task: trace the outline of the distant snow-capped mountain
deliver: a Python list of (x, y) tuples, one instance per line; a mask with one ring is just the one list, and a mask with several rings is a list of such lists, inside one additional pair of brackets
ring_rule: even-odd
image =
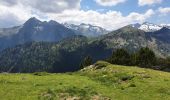
[(157, 31), (163, 28), (164, 27), (169, 28), (170, 30), (170, 25), (168, 24), (161, 24), (159, 25), (147, 22), (143, 22), (145, 23), (139, 24), (140, 23), (132, 24), (131, 26), (142, 30), (146, 32), (152, 32)]
[(167, 27), (166, 28), (170, 29), (170, 24), (159, 24), (163, 27)]
[(108, 31), (105, 29), (98, 26), (94, 26), (89, 24), (85, 24), (83, 23), (79, 25), (65, 23), (63, 25), (68, 28), (74, 30), (77, 35), (83, 35), (89, 37), (95, 37), (106, 34), (110, 31)]

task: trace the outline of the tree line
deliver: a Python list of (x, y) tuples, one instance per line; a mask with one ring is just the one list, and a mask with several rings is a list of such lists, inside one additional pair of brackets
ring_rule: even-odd
[[(147, 47), (143, 48), (142, 48), (137, 51), (133, 53), (128, 52), (127, 50), (122, 48), (120, 49), (115, 50), (113, 51), (111, 56), (105, 59), (105, 61), (106, 61), (112, 64), (122, 65), (129, 66), (137, 66), (145, 68), (150, 68), (159, 70), (163, 70), (168, 71), (170, 68), (170, 57), (165, 58), (161, 58), (157, 57), (153, 51)], [(83, 59), (80, 65), (80, 68), (83, 68), (92, 64), (93, 62), (92, 57), (88, 56), (84, 58), (84, 61)]]

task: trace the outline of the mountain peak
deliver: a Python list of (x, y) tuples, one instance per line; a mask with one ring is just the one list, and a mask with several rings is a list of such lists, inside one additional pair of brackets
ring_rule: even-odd
[(125, 26), (115, 31), (112, 31), (110, 34), (110, 35), (115, 34), (121, 34), (128, 35), (133, 34), (144, 33), (144, 31), (130, 25), (126, 25), (128, 26)]
[[(139, 30), (137, 28), (130, 25), (126, 25), (128, 26), (125, 26), (119, 29), (124, 29), (135, 30)], [(136, 25), (137, 25), (137, 24), (136, 23)]]
[(50, 20), (48, 23), (52, 25), (61, 25), (61, 24), (53, 20)]
[(137, 23), (129, 25), (135, 28), (137, 28), (141, 26), (141, 24)]
[(137, 23), (138, 24), (132, 24), (131, 26), (144, 31), (147, 32), (152, 32), (160, 30), (162, 27), (162, 26), (148, 22), (145, 22), (141, 24)]
[(41, 21), (35, 17), (30, 17), (32, 18), (28, 19), (28, 21)]
[(29, 24), (37, 24), (42, 22), (38, 19), (34, 17), (32, 17), (26, 21), (24, 25)]
[(170, 31), (170, 29), (166, 27), (161, 28), (159, 31), (162, 31), (160, 32), (165, 31), (163, 32), (167, 31)]
[(127, 31), (130, 32), (143, 32), (145, 31), (138, 28), (130, 26), (132, 25), (128, 25), (122, 28), (122, 29)]

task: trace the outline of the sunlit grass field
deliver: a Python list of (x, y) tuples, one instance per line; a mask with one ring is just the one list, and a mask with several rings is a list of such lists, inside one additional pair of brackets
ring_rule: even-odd
[(20, 74), (21, 73), (15, 74), (10, 74), (4, 73), (0, 74), (0, 100), (170, 100), (170, 73), (162, 72), (149, 69), (145, 69), (136, 67), (130, 67), (113, 65), (106, 62), (100, 61), (99, 62), (80, 71), (71, 73), (54, 74), (44, 73)]

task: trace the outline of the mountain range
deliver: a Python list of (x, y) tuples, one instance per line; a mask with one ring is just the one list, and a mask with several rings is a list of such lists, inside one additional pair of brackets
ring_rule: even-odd
[(103, 35), (109, 33), (109, 31), (103, 28), (98, 26), (94, 26), (89, 24), (85, 24), (83, 23), (79, 25), (65, 23), (63, 25), (70, 29), (74, 30), (77, 35), (82, 35), (88, 37), (97, 37), (101, 35)]
[(23, 24), (23, 25), (10, 28), (1, 28), (0, 31), (0, 50), (11, 47), (13, 47), (19, 44), (23, 44), (29, 42), (42, 42), (40, 41), (49, 42), (56, 42), (68, 37), (70, 37), (76, 35), (81, 35), (89, 37), (95, 37), (108, 33), (108, 31), (100, 27), (87, 24), (74, 25), (72, 24), (61, 24), (57, 22), (52, 20), (48, 22), (46, 21), (42, 22), (34, 17), (32, 18), (31, 18)]
[[(0, 44), (1, 43), (0, 47), (2, 51), (0, 53), (0, 71), (5, 72), (9, 71), (14, 72), (34, 72), (38, 71), (59, 72), (65, 72), (78, 70), (80, 62), (88, 55), (92, 57), (94, 62), (100, 59), (104, 59), (111, 55), (112, 51), (120, 48), (124, 48), (131, 52), (134, 52), (142, 47), (148, 47), (154, 51), (158, 57), (166, 57), (170, 56), (170, 29), (167, 27), (163, 27), (158, 30), (152, 31), (147, 31), (137, 28), (137, 24), (133, 25), (128, 25), (117, 30), (107, 33), (109, 34), (102, 33), (95, 35), (90, 35), (86, 36), (84, 32), (79, 30), (81, 26), (76, 26), (77, 28), (70, 28), (70, 25), (64, 25), (54, 21), (44, 22), (39, 21), (35, 18), (31, 18), (25, 23), (21, 26), (15, 27), (9, 29), (0, 29), (7, 33), (1, 32)], [(92, 24), (85, 28), (88, 29), (93, 28)], [(6, 43), (3, 46), (2, 43)]]

